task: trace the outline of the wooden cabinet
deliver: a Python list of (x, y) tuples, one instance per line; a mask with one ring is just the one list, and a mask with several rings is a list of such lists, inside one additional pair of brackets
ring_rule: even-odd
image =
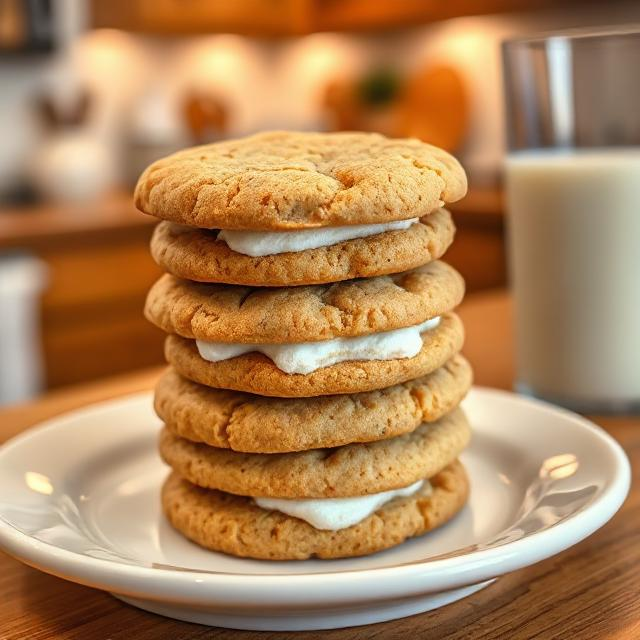
[(108, 0), (92, 0), (92, 23), (94, 27), (118, 28), (133, 31), (165, 35), (223, 32), (273, 36), (301, 33), (307, 31), (308, 11), (311, 3), (306, 0), (135, 0), (128, 2), (112, 2)]
[(426, 23), (460, 16), (531, 10), (575, 4), (580, 0), (432, 0), (132, 0), (125, 2), (106, 0), (91, 0), (91, 22), (94, 27), (116, 28), (140, 32), (167, 35), (205, 33), (234, 33), (262, 36), (290, 36), (322, 31), (374, 31)]
[(453, 215), (457, 230), (454, 243), (443, 258), (457, 269), (465, 279), (468, 292), (507, 286), (507, 273), (504, 228), (504, 210), (503, 195), (500, 189), (472, 189), (463, 200), (448, 206)]
[(47, 284), (41, 303), (42, 345), (47, 387), (54, 387), (88, 380), (162, 362), (163, 334), (145, 320), (142, 314), (146, 292), (161, 272), (150, 257), (148, 246), (154, 219), (144, 215), (134, 209), (129, 196), (122, 195), (87, 207), (44, 206), (33, 209), (0, 212), (0, 252), (19, 250), (39, 257), (47, 266)]

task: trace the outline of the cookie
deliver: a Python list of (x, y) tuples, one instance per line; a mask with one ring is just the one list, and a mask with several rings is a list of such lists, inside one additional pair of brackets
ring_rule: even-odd
[(470, 428), (463, 411), (458, 408), (433, 423), (425, 423), (410, 433), (377, 442), (352, 444), (336, 448), (311, 450), (292, 453), (268, 454), (241, 453), (190, 441), (175, 435), (166, 428), (161, 431), (159, 448), (162, 458), (182, 477), (199, 486), (240, 495), (283, 498), (325, 498), (356, 496), (382, 492), (408, 486), (423, 478), (432, 476), (454, 460), (469, 442)]
[(156, 387), (154, 401), (156, 412), (172, 433), (192, 441), (248, 453), (280, 453), (341, 446), (356, 442), (370, 442), (390, 438), (410, 432), (424, 422), (433, 422), (455, 408), (467, 393), (472, 381), (471, 367), (464, 357), (456, 355), (431, 374), (393, 387), (359, 394), (296, 399), (269, 398), (245, 393), (211, 388), (191, 382), (172, 370), (166, 371)]
[(217, 240), (217, 233), (162, 221), (156, 228), (151, 241), (151, 252), (154, 259), (163, 269), (176, 276), (194, 281), (259, 286), (292, 286), (328, 283), (357, 278), (377, 276), (409, 270), (441, 257), (453, 241), (455, 230), (451, 214), (443, 209), (439, 209), (405, 230), (388, 231), (377, 235), (345, 241), (331, 246), (260, 257), (251, 257), (232, 250), (225, 242)]
[(256, 352), (247, 353), (228, 360), (213, 362), (206, 361), (199, 355), (195, 341), (170, 334), (165, 341), (165, 355), (168, 362), (184, 377), (210, 387), (240, 391), (266, 396), (293, 398), (364, 392), (380, 389), (405, 382), (428, 374), (434, 371), (461, 350), (464, 339), (464, 329), (459, 317), (452, 312), (442, 316), (438, 326), (422, 333), (423, 347), (414, 358), (401, 358), (390, 360), (346, 361), (318, 369), (310, 374), (288, 374), (279, 369), (268, 357)]
[(466, 176), (458, 161), (445, 151), (415, 139), (389, 139), (376, 133), (323, 133), (267, 132), (236, 140), (231, 140), (187, 149), (155, 162), (142, 173), (135, 190), (135, 205), (143, 212), (171, 221), (201, 228), (267, 230), (290, 229), (377, 223), (425, 216), (446, 203), (456, 201), (465, 195), (467, 187)]
[(268, 511), (259, 507), (249, 498), (200, 488), (182, 479), (175, 472), (169, 476), (162, 489), (162, 501), (164, 512), (173, 526), (189, 539), (206, 548), (238, 556), (269, 560), (301, 560), (313, 557), (332, 558), (359, 556), (374, 553), (402, 543), (409, 538), (421, 535), (447, 522), (464, 506), (469, 494), (469, 482), (461, 462), (455, 461), (430, 479), (432, 490), (393, 500), (356, 525), (336, 531), (319, 530), (304, 521), (276, 511)]
[(375, 333), (418, 324), (457, 307), (464, 294), (464, 281), (457, 271), (445, 263), (436, 261), (410, 271), (393, 275), (326, 285), (271, 289), (195, 283), (165, 274), (154, 284), (147, 297), (144, 314), (151, 322), (168, 333), (214, 342), (265, 343), (285, 343), (310, 342)]

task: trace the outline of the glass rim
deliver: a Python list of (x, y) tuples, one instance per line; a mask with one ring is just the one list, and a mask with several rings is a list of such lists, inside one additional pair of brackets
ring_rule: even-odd
[(567, 41), (589, 40), (598, 41), (615, 38), (640, 37), (640, 23), (634, 23), (629, 25), (608, 26), (592, 28), (588, 27), (584, 27), (545, 32), (530, 36), (507, 39), (502, 42), (503, 48), (547, 46), (551, 42), (562, 40)]

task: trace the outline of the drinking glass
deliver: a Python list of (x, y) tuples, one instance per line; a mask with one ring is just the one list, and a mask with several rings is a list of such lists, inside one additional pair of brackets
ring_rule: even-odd
[(586, 412), (631, 412), (640, 410), (640, 29), (589, 32), (579, 31), (505, 42), (503, 48), (508, 150), (505, 171), (507, 206), (508, 251), (515, 312), (517, 390)]

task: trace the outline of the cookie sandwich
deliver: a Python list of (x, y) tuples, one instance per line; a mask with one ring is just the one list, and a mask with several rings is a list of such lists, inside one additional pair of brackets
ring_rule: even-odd
[(458, 162), (446, 152), (416, 140), (391, 140), (377, 134), (317, 134), (274, 132), (187, 150), (154, 163), (143, 173), (136, 189), (136, 206), (161, 219), (152, 239), (152, 255), (167, 272), (150, 290), (145, 307), (146, 318), (166, 332), (165, 354), (170, 367), (156, 386), (155, 409), (165, 424), (159, 439), (160, 455), (172, 470), (162, 490), (163, 511), (176, 530), (205, 548), (238, 556), (268, 559), (338, 558), (377, 552), (434, 529), (454, 516), (465, 504), (470, 486), (459, 456), (470, 440), (470, 427), (459, 404), (472, 383), (471, 367), (460, 353), (465, 334), (455, 310), (464, 295), (464, 281), (454, 269), (440, 260), (456, 232), (444, 205), (465, 195), (466, 177)]
[(460, 350), (464, 337), (462, 324), (453, 310), (463, 298), (464, 286), (462, 278), (452, 267), (438, 261), (408, 272), (334, 284), (285, 288), (253, 288), (195, 283), (165, 275), (151, 288), (144, 313), (148, 319), (169, 334), (165, 349), (167, 360), (184, 377), (208, 386), (279, 397), (307, 397), (374, 390), (407, 381), (434, 371)]
[(373, 133), (346, 133), (330, 134), (275, 132), (186, 150), (152, 164), (141, 176), (134, 195), (138, 209), (165, 220), (156, 227), (151, 246), (153, 258), (172, 275), (196, 281), (261, 286), (287, 286), (324, 283), (387, 274), (414, 268), (441, 257), (453, 240), (454, 226), (450, 215), (442, 205), (460, 199), (466, 192), (466, 175), (455, 158), (440, 149), (416, 140), (395, 140)]

